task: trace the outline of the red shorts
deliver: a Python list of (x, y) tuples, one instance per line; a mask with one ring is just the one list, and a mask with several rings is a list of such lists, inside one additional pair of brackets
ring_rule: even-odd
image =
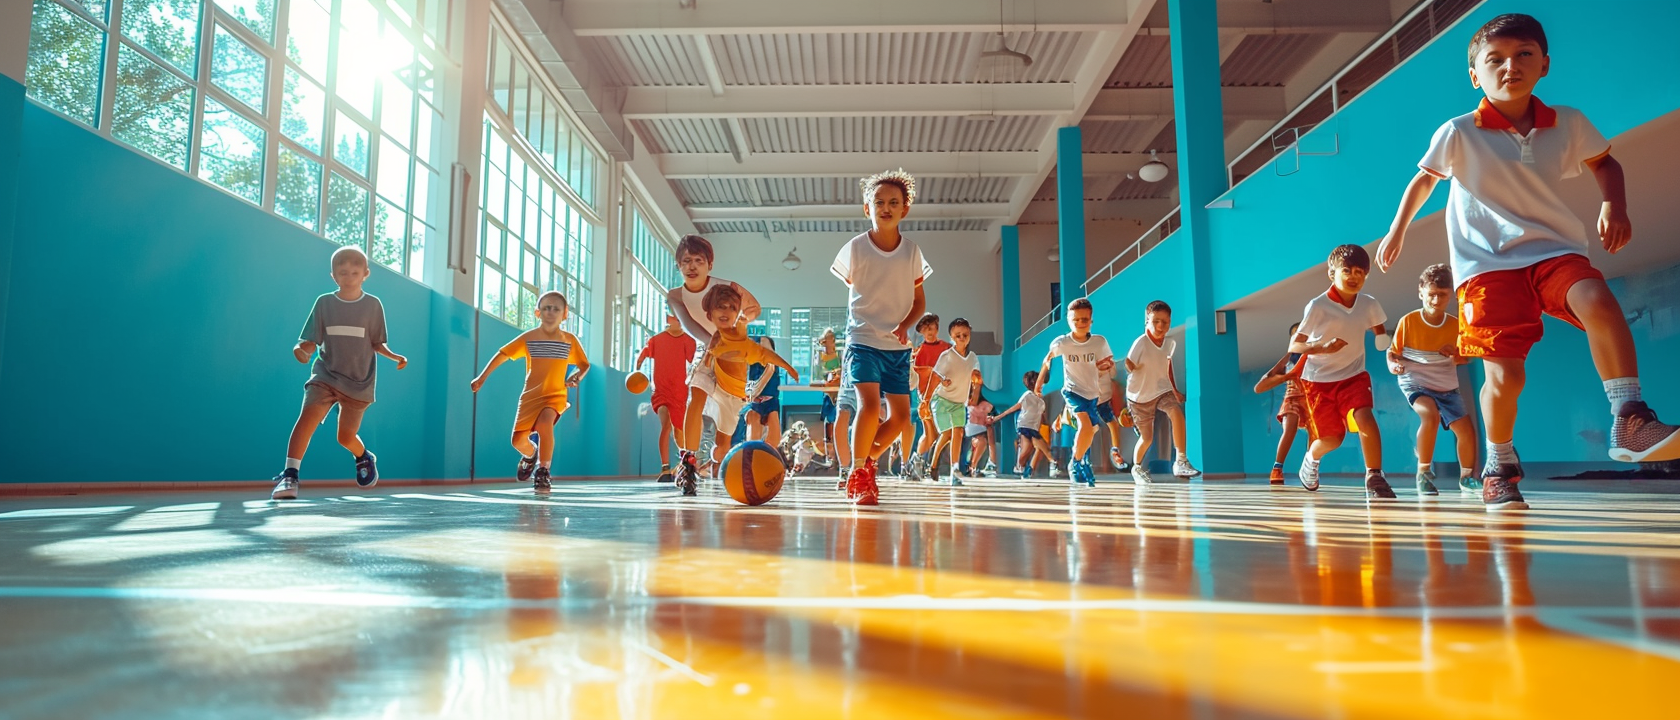
[(1362, 372), (1356, 376), (1335, 382), (1313, 382), (1302, 380), (1308, 417), (1306, 424), (1311, 439), (1344, 437), (1347, 431), (1345, 418), (1353, 410), (1374, 407), (1370, 373)]
[(651, 403), (651, 409), (656, 414), (661, 407), (667, 408), (673, 423), (682, 423), (686, 415), (686, 406), (689, 399), (687, 395), (688, 387), (684, 385), (678, 387), (676, 391), (666, 393), (656, 392), (653, 396)]
[(1578, 282), (1591, 279), (1603, 281), (1603, 276), (1584, 255), (1571, 254), (1546, 260), (1525, 268), (1484, 273), (1471, 278), (1459, 287), (1459, 352), (1467, 357), (1526, 358), (1531, 347), (1541, 339), (1544, 327), (1542, 315), (1552, 315), (1581, 329), (1582, 325), (1567, 306), (1567, 293)]

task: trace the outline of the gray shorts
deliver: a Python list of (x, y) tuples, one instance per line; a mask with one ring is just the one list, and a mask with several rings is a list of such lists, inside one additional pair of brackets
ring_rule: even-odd
[(1157, 412), (1164, 412), (1176, 408), (1182, 409), (1183, 405), (1175, 392), (1169, 390), (1155, 398), (1145, 401), (1127, 401), (1127, 406), (1134, 420), (1134, 423), (1140, 427), (1146, 422), (1153, 423)]

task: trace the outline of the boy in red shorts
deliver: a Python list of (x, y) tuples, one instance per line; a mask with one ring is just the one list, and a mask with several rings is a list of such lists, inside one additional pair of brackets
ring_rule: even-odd
[(1560, 183), (1585, 169), (1593, 175), (1604, 197), (1596, 234), (1605, 251), (1617, 253), (1631, 238), (1623, 172), (1604, 137), (1578, 109), (1543, 105), (1532, 93), (1551, 65), (1542, 24), (1528, 15), (1506, 14), (1489, 21), (1470, 39), (1470, 82), (1486, 94), (1477, 110), (1450, 120), (1437, 130), (1415, 176), (1405, 190), (1397, 216), (1379, 248), (1379, 267), (1385, 271), (1399, 258), (1408, 226), (1441, 179), (1452, 179), (1446, 225), (1459, 306), (1459, 353), (1483, 359), (1487, 378), (1480, 398), (1486, 424), (1487, 458), (1483, 470), (1482, 498), (1489, 511), (1528, 507), (1516, 486), (1524, 474), (1513, 443), (1518, 398), (1525, 384), (1525, 357), (1543, 333), (1543, 315), (1552, 315), (1584, 330), (1613, 415), (1608, 456), (1622, 462), (1654, 462), (1680, 458), (1680, 428), (1662, 423), (1641, 398), (1634, 342), (1621, 308), (1601, 274), (1586, 258), (1590, 234), (1560, 196)]
[(687, 384), (687, 365), (696, 354), (696, 341), (684, 332), (675, 315), (668, 314), (666, 330), (650, 338), (637, 360), (638, 369), (651, 357), (654, 365), (652, 407), (660, 421), (659, 448), (662, 466), (658, 479), (660, 483), (673, 482), (675, 477), (670, 460), (670, 449), (674, 432), (674, 423), (685, 421), (689, 390)]
[(1381, 469), (1381, 436), (1374, 416), (1371, 380), (1365, 368), (1365, 330), (1375, 332), (1378, 352), (1386, 351), (1391, 344), (1385, 330), (1386, 315), (1373, 296), (1360, 293), (1370, 266), (1370, 256), (1361, 246), (1348, 244), (1336, 247), (1329, 256), (1329, 276), (1333, 283), (1329, 291), (1309, 302), (1288, 350), (1304, 356), (1301, 377), (1305, 398), (1311, 442), (1299, 472), (1300, 483), (1311, 492), (1319, 487), (1319, 463), (1324, 456), (1341, 445), (1347, 430), (1345, 419), (1351, 412), (1359, 428), (1360, 442), (1366, 468), (1365, 482), (1367, 498), (1396, 498)]

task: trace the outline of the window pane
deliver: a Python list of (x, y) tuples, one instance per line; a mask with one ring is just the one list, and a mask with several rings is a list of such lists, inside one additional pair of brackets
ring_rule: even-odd
[(370, 254), (374, 261), (399, 273), (403, 273), (404, 241), (407, 219), (401, 209), (381, 199), (375, 206), (373, 242)]
[(266, 133), (256, 125), (215, 100), (207, 98), (200, 138), (199, 176), (254, 203), (260, 204), (262, 200), (263, 162)]
[(322, 79), (327, 78), (330, 18), (327, 9), (331, 3), (320, 3), (316, 0), (291, 0), (287, 30), (287, 56), (313, 78)]
[(508, 91), (511, 68), (511, 49), (506, 39), (499, 32), (494, 35), (494, 57), (491, 66), (491, 75), (488, 81), (496, 105), (505, 111), (509, 108)]
[(358, 47), (358, 36), (356, 32), (341, 26), (339, 38), (339, 56), (337, 66), (337, 77), (336, 96), (369, 118), (373, 116), (376, 73), (375, 67), (376, 59), (367, 51), (353, 49)]
[(34, 0), (26, 80), (29, 96), (40, 102), (90, 126), (96, 125), (100, 91), (102, 62), (104, 50), (104, 32), (50, 0)]
[(518, 301), (520, 288), (512, 278), (504, 279), (503, 304), (503, 319), (520, 327), (520, 309)]
[(325, 127), (325, 104), (326, 94), (323, 88), (288, 66), (285, 71), (281, 126), (284, 135), (291, 138), (307, 149), (318, 154), (322, 153), (322, 137)]
[(424, 267), (426, 240), (430, 228), (418, 219), (414, 219), (411, 224), (407, 265), (407, 272), (409, 277), (417, 281), (424, 281)]
[(368, 131), (358, 122), (343, 112), (337, 112), (334, 127), (336, 138), (333, 150), (333, 159), (365, 177), (368, 172), (368, 162), (370, 151), (370, 136)]
[(121, 31), (122, 35), (154, 53), (179, 69), (189, 77), (196, 77), (197, 40), (199, 34), (200, 0), (128, 0), (123, 6)]
[(190, 142), (194, 95), (193, 88), (139, 53), (124, 45), (119, 48), (117, 94), (111, 123), (113, 136), (182, 170), (186, 169)]
[(217, 5), (249, 28), (264, 40), (272, 44), (274, 37), (273, 32), (274, 28), (275, 0), (216, 0)]
[(383, 131), (405, 148), (411, 145), (411, 133), (413, 126), (413, 92), (399, 82), (387, 79), (382, 85), (381, 109), (380, 124)]
[(267, 58), (237, 38), (225, 28), (218, 24), (215, 29), (211, 79), (214, 84), (260, 114), (266, 113), (265, 99), (267, 84)]
[(394, 144), (390, 138), (382, 136), (378, 162), (379, 168), (377, 179), (377, 189), (380, 195), (405, 207), (408, 200), (409, 174), (411, 161), (409, 155), (401, 148)]
[(523, 134), (524, 130), (525, 117), (529, 110), (529, 102), (527, 96), (527, 88), (529, 84), (529, 78), (524, 64), (516, 58), (513, 63), (512, 70), (512, 81), (507, 111), (512, 123), (510, 134)]
[(481, 256), (498, 265), (501, 264), (502, 249), (504, 241), (502, 228), (494, 224), (488, 224), (484, 236), (484, 249), (481, 253)]
[(330, 176), (325, 224), (326, 236), (337, 243), (365, 247), (367, 234), (368, 194), (366, 190), (352, 181), (334, 172)]
[(419, 55), (417, 61), (413, 86), (423, 100), (435, 104), (437, 100), (436, 95), (437, 84), (436, 71), (430, 59), (423, 55)]
[(108, 3), (103, 0), (69, 0), (70, 3), (78, 5), (84, 8), (89, 14), (103, 22), (108, 22)]
[(429, 164), (434, 164), (434, 149), (437, 143), (434, 133), (434, 128), (443, 128), (441, 115), (429, 105), (421, 102), (417, 110), (414, 148), (417, 158)]
[(481, 283), (483, 294), (481, 298), (481, 309), (485, 312), (494, 316), (500, 317), (502, 309), (501, 300), (502, 291), (504, 284), (501, 275), (486, 267), (483, 271), (483, 277)]
[(322, 169), (320, 164), (294, 151), (282, 144), (279, 151), (279, 162), (275, 204), (276, 213), (313, 231), (318, 229), (319, 197)]
[(422, 164), (416, 164), (414, 167), (412, 200), (409, 207), (411, 214), (423, 222), (431, 218), (430, 208), (431, 204), (430, 188), (438, 185), (438, 179), (435, 171)]

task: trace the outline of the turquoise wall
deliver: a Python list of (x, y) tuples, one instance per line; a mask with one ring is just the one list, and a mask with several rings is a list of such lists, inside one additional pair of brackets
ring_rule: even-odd
[[(0, 421), (0, 482), (265, 481), (279, 469), (309, 371), (289, 354), (315, 295), (333, 290), (327, 268), (334, 244), (29, 103), (23, 103), (20, 130), (2, 134), (22, 141), (16, 216), (0, 380), (0, 403), (9, 410)], [(366, 287), (386, 305), (391, 348), (412, 360), (403, 372), (382, 359), (377, 400), (362, 427), (362, 438), (380, 455), (382, 474), (391, 479), (462, 479), (470, 472), (474, 418), (473, 308), (377, 266)], [(634, 436), (652, 425), (623, 400), (622, 375), (599, 365), (577, 394), (576, 409), (560, 423), (556, 475), (621, 475), (657, 465), (651, 440), (638, 454)], [(479, 396), (476, 410), (478, 476), (509, 477), (517, 457), (506, 442), (523, 366), (503, 367)], [(330, 417), (305, 458), (304, 479), (351, 478), (352, 460), (335, 442)], [(486, 316), (480, 319), (480, 363), (517, 332)]]
[(4, 371), (4, 354), (10, 281), (12, 272), (12, 256), (15, 210), (22, 145), (22, 120), (25, 102), (25, 88), (10, 77), (0, 73), (0, 377)]

